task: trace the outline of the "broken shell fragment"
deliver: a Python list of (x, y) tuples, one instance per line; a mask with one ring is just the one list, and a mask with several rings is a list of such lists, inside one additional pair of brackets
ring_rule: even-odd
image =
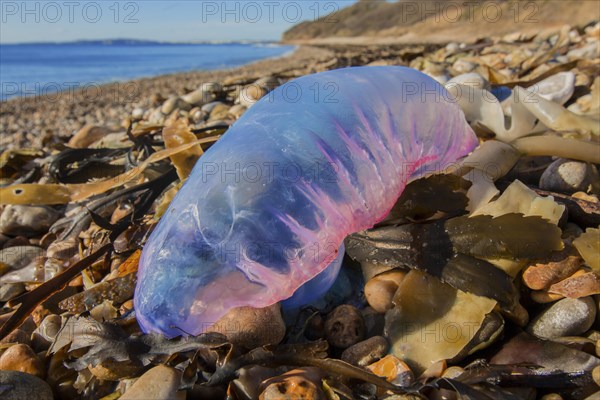
[(368, 281), (365, 286), (364, 291), (367, 301), (372, 308), (381, 313), (383, 313), (393, 307), (392, 301), (395, 293), (402, 281), (406, 275), (406, 272), (396, 269), (377, 275)]

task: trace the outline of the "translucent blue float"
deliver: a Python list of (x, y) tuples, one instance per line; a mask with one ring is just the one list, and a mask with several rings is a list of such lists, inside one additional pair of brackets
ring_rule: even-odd
[(279, 87), (256, 103), (202, 156), (145, 245), (141, 258), (134, 301), (138, 321), (145, 332), (159, 332), (171, 337), (184, 333), (199, 334), (231, 309), (242, 306), (265, 307), (290, 297), (306, 282), (314, 278), (293, 301), (298, 305), (322, 294), (333, 282), (341, 261), (340, 248), (347, 235), (373, 226), (387, 215), (409, 180), (443, 168), (474, 149), (477, 141), (462, 112), (445, 89), (431, 78), (413, 69), (391, 66), (346, 68), (301, 77)]

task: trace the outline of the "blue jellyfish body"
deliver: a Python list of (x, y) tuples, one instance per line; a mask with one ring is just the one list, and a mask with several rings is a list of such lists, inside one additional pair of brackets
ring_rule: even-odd
[[(341, 260), (340, 247), (346, 235), (371, 227), (386, 216), (409, 180), (444, 167), (470, 152), (478, 144), (461, 111), (441, 85), (418, 71), (402, 67), (355, 67), (308, 75), (282, 85), (256, 103), (202, 156), (145, 245), (141, 259), (134, 301), (138, 321), (145, 332), (159, 332), (172, 337), (183, 333), (200, 334), (232, 308), (241, 306), (264, 307), (288, 298), (300, 287), (337, 259), (337, 269)], [(311, 292), (318, 296), (332, 282), (337, 272), (333, 271), (317, 277), (305, 291), (302, 301), (309, 301)]]

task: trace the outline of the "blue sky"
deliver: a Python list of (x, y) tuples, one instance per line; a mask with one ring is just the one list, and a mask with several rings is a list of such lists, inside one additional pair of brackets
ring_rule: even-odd
[(0, 43), (69, 41), (83, 39), (127, 38), (172, 41), (229, 40), (277, 40), (285, 30), (303, 20), (311, 20), (352, 4), (357, 0), (347, 0), (247, 1), (160, 1), (154, 0), (132, 1), (101, 0), (29, 1), (0, 0)]

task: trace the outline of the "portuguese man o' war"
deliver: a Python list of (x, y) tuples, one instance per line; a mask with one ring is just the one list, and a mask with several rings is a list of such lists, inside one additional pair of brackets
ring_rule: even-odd
[(478, 143), (462, 112), (445, 89), (430, 77), (410, 68), (388, 66), (346, 68), (309, 75), (287, 82), (258, 101), (201, 157), (146, 243), (141, 257), (134, 300), (138, 322), (145, 332), (159, 332), (171, 338), (185, 333), (200, 334), (231, 309), (242, 306), (265, 307), (289, 298), (309, 280), (297, 302), (306, 302), (325, 291), (334, 280), (342, 257), (344, 238), (349, 234), (369, 228), (384, 218), (393, 206), (408, 181), (448, 165), (470, 152)]

